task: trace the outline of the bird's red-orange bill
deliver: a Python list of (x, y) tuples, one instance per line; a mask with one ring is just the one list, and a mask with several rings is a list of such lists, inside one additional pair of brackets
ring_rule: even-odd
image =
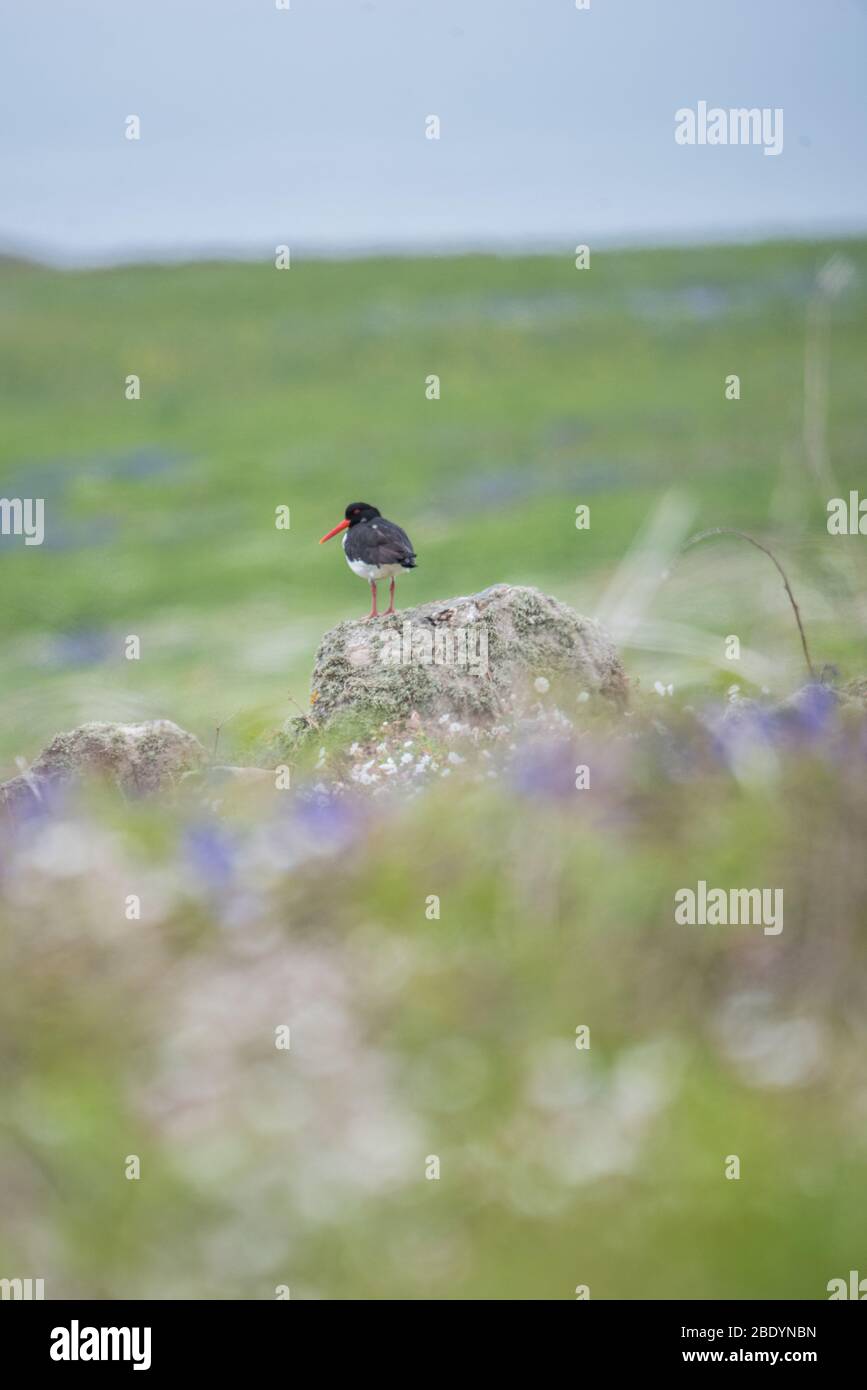
[(350, 523), (348, 520), (343, 520), (336, 526), (322, 537), (319, 542), (321, 544), (328, 540), (349, 527)]

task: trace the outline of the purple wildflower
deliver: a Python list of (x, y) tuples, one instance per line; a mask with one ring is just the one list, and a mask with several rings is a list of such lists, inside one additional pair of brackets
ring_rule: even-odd
[(195, 875), (207, 889), (215, 893), (221, 893), (228, 889), (234, 879), (235, 867), (235, 846), (225, 831), (218, 826), (208, 823), (200, 823), (187, 828), (183, 838), (184, 857)]

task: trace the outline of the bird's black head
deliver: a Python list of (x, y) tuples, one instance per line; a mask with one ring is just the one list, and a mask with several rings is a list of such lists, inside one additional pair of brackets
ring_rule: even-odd
[(380, 511), (375, 507), (363, 502), (357, 502), (348, 505), (345, 512), (345, 519), (349, 522), (350, 528), (354, 525), (381, 516)]
[[(382, 515), (377, 508), (362, 502), (348, 504), (345, 513), (345, 519), (320, 539), (320, 544), (324, 543), (340, 533), (345, 533), (347, 529), (359, 523), (368, 521)], [(344, 534), (344, 543), (346, 538)]]

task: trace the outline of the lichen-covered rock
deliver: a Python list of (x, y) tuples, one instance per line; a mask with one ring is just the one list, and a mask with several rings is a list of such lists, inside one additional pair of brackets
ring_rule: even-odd
[(57, 784), (88, 776), (107, 778), (129, 796), (148, 794), (174, 784), (185, 772), (198, 768), (206, 761), (205, 750), (196, 738), (171, 721), (157, 720), (134, 724), (91, 722), (57, 735), (38, 757), (26, 774), (0, 785), (0, 802), (14, 810), (41, 798), (41, 794)]
[(532, 694), (534, 683), (566, 677), (578, 692), (598, 693), (620, 706), (627, 700), (627, 678), (611, 639), (597, 623), (535, 588), (497, 584), (478, 594), (428, 603), (383, 618), (343, 622), (325, 634), (316, 656), (311, 689), (311, 716), (321, 725), (337, 714), (355, 710), (375, 710), (390, 718), (430, 717), (449, 712), (478, 721), (497, 719), (514, 710), (525, 693)]
[(16, 777), (0, 784), (0, 809), (14, 817), (19, 812), (23, 813), (43, 800), (43, 789), (47, 789), (49, 784), (28, 773)]
[(842, 688), (840, 693), (843, 702), (856, 706), (867, 711), (867, 678), (860, 677), (848, 681)]

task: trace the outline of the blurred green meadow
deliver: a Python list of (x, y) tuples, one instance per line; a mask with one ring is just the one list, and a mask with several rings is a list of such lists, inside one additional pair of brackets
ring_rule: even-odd
[[(778, 574), (766, 556), (728, 537), (677, 554), (689, 534), (715, 525), (742, 528), (773, 548), (793, 582), (816, 666), (839, 686), (865, 676), (865, 537), (827, 535), (826, 500), (866, 485), (867, 241), (601, 253), (580, 273), (568, 257), (302, 262), (286, 272), (244, 264), (148, 266), (67, 274), (9, 262), (0, 266), (1, 495), (46, 498), (46, 544), (3, 540), (1, 759), (9, 777), (59, 730), (90, 720), (174, 719), (228, 760), (265, 762), (274, 731), (308, 705), (310, 667), (324, 629), (367, 610), (367, 589), (319, 539), (353, 499), (373, 502), (410, 532), (420, 567), (398, 583), (399, 606), (509, 582), (535, 585), (612, 625), (633, 685), (629, 715), (604, 714), (571, 689), (545, 685), (531, 718), (488, 739), (469, 730), (360, 729), (356, 755), (315, 729), (295, 760), (290, 791), (126, 801), (103, 787), (69, 793), (3, 832), (0, 873), (0, 1277), (43, 1277), (50, 1297), (308, 1299), (572, 1299), (581, 1285), (595, 1298), (827, 1298), (827, 1281), (867, 1267), (867, 868), (867, 737), (863, 687), (840, 704), (823, 688), (780, 714), (779, 703), (807, 679), (796, 629)], [(701, 880), (726, 889), (777, 885), (785, 894), (785, 927), (677, 925), (673, 895)], [(141, 401), (123, 399), (128, 374), (141, 376)], [(577, 763), (592, 768), (590, 790), (575, 790)], [(124, 659), (127, 635), (141, 637), (141, 660)], [(742, 662), (725, 659), (729, 634), (742, 640)], [(725, 378), (740, 376), (740, 400), (725, 400)], [(273, 525), (278, 506), (292, 509), (288, 532)], [(441, 377), (441, 399), (425, 399), (429, 375)], [(591, 506), (589, 530), (574, 527), (580, 503)]]
[[(338, 547), (316, 545), (351, 500), (371, 501), (410, 531), (420, 566), (399, 583), (399, 606), (474, 591), (499, 580), (534, 584), (609, 622), (619, 565), (665, 494), (676, 494), (686, 528), (733, 525), (777, 539), (822, 662), (856, 662), (864, 644), (863, 545), (858, 537), (827, 537), (827, 487), (818, 483), (803, 419), (806, 322), (822, 267), (842, 256), (851, 282), (828, 306), (829, 342), (818, 335), (820, 451), (844, 495), (864, 481), (863, 387), (867, 352), (867, 243), (851, 242), (593, 253), (590, 269), (577, 271), (570, 256), (293, 263), (291, 270), (245, 264), (143, 266), (75, 273), (0, 262), (0, 488), (4, 496), (45, 497), (47, 535), (42, 548), (3, 538), (1, 761), (32, 757), (55, 731), (89, 719), (172, 717), (210, 743), (219, 723), (223, 752), (238, 754), (287, 715), (287, 697), (306, 707), (312, 658), (323, 628), (366, 611), (368, 589), (347, 570)], [(803, 674), (797, 641), (778, 578), (764, 556), (718, 541), (630, 597), (631, 630), (616, 631), (634, 678), (702, 684), (725, 665), (721, 638), (733, 632), (763, 659), (750, 674), (773, 689), (786, 692)], [(124, 658), (128, 634), (142, 638), (141, 661)], [(575, 530), (575, 506), (591, 506), (590, 529)], [(275, 507), (290, 507), (291, 530), (275, 528)], [(740, 400), (725, 400), (725, 379), (740, 376)], [(129, 374), (141, 379), (141, 400), (124, 398)], [(440, 376), (441, 399), (426, 399), (425, 380)]]

